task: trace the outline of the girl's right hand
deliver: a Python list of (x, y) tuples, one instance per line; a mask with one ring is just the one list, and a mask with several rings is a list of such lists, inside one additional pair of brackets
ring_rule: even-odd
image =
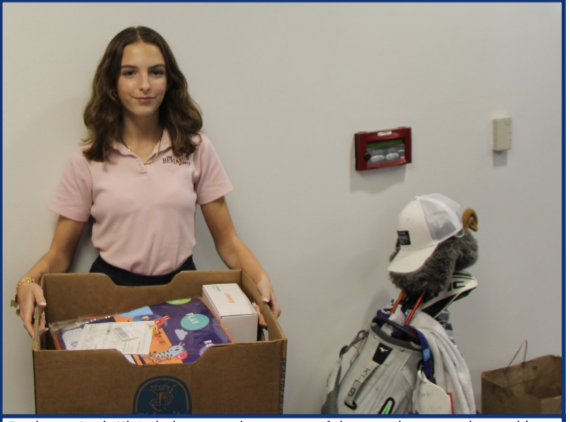
[[(81, 234), (85, 225), (85, 222), (76, 221), (60, 216), (58, 220), (50, 249), (24, 276), (23, 279), (31, 278), (35, 280), (39, 280), (42, 274), (51, 273), (60, 273), (67, 272), (71, 266)], [(19, 314), (30, 337), (34, 338), (33, 318), (35, 309), (35, 306), (46, 307), (46, 302), (41, 287), (34, 282), (23, 282), (18, 287), (17, 296), (20, 309)], [(40, 323), (40, 334), (46, 331), (45, 326), (45, 317), (44, 312), (41, 312)]]
[[(43, 293), (43, 291), (39, 285), (35, 283), (22, 283), (18, 289), (18, 294), (19, 314), (25, 328), (32, 339), (34, 338), (34, 333), (33, 318), (36, 304), (41, 307), (46, 307), (46, 302)], [(39, 333), (41, 334), (46, 331), (45, 326), (45, 313), (41, 312)]]

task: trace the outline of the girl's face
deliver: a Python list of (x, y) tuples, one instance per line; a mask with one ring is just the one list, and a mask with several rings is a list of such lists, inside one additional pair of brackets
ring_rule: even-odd
[(125, 46), (123, 53), (120, 72), (117, 84), (117, 90), (119, 98), (123, 106), (123, 115), (135, 118), (148, 117), (155, 117), (164, 98), (167, 87), (167, 79), (165, 62), (162, 53), (156, 45), (139, 42)]

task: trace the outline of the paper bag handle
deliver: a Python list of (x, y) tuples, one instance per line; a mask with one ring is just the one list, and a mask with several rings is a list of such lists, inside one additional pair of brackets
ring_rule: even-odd
[(526, 357), (528, 344), (528, 342), (525, 338), (521, 344), (518, 349), (517, 351), (511, 360), (508, 365), (508, 367), (510, 367), (524, 345), (525, 349), (524, 348), (523, 362), (523, 366), (526, 361)]

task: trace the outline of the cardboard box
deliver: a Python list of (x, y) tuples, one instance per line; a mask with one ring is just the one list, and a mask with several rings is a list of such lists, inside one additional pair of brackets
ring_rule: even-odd
[(221, 322), (228, 330), (236, 343), (256, 341), (257, 335), (258, 319), (258, 315), (251, 302), (241, 290), (237, 284), (232, 283), (230, 284), (203, 285), (202, 298), (211, 310)]
[[(283, 412), (283, 401), (287, 340), (267, 305), (262, 304), (262, 312), (268, 325), (267, 339), (261, 338), (256, 342), (212, 346), (193, 364), (135, 366), (116, 350), (56, 351), (49, 333), (38, 335), (40, 308), (36, 310), (36, 334), (32, 345), (34, 369), (36, 412), (40, 414), (277, 414)], [(224, 271), (192, 271), (179, 273), (169, 285), (136, 287), (116, 286), (105, 274), (45, 274), (40, 281), (48, 305), (45, 310), (47, 322), (63, 321), (83, 316), (102, 316), (124, 312), (144, 306), (181, 298), (200, 297), (203, 284), (237, 283), (250, 300), (262, 303), (258, 288), (242, 270)]]

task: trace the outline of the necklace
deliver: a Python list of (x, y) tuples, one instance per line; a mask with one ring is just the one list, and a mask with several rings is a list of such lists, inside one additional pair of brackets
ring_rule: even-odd
[[(161, 139), (159, 139), (158, 144), (158, 149), (154, 157), (150, 160), (143, 163), (146, 168), (148, 168), (151, 163), (156, 159), (160, 152), (161, 143)], [(121, 140), (126, 147), (130, 152), (133, 152), (123, 139), (121, 136)]]

